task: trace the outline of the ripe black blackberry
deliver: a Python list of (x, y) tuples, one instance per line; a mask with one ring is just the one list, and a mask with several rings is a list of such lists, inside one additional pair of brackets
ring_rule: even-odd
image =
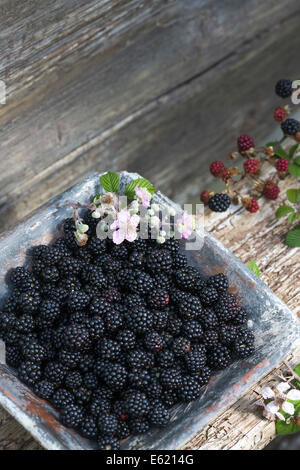
[(67, 373), (67, 371), (66, 367), (61, 364), (53, 361), (48, 363), (45, 367), (44, 372), (44, 377), (56, 386), (56, 387), (61, 386), (64, 380)]
[(219, 336), (220, 342), (228, 346), (230, 345), (237, 339), (238, 335), (238, 331), (237, 327), (230, 325), (222, 325), (219, 330)]
[(253, 342), (251, 338), (246, 338), (240, 337), (242, 338), (238, 338), (233, 342), (232, 347), (232, 349), (234, 353), (238, 358), (243, 359), (249, 357), (253, 354), (255, 350)]
[(133, 369), (129, 372), (128, 377), (128, 381), (132, 388), (140, 390), (145, 390), (145, 389), (151, 382), (151, 376), (148, 370), (146, 369)]
[(144, 299), (138, 295), (136, 294), (129, 294), (124, 298), (124, 302), (125, 304), (129, 309), (133, 307), (143, 306), (144, 304)]
[(73, 394), (69, 391), (68, 390), (63, 388), (58, 388), (54, 393), (52, 397), (52, 403), (55, 408), (60, 409), (64, 408), (69, 404), (74, 403), (75, 398)]
[(112, 404), (110, 400), (103, 398), (93, 398), (93, 396), (89, 404), (89, 409), (92, 416), (96, 419), (103, 416), (104, 414), (108, 414), (111, 412)]
[(163, 404), (164, 403), (159, 402), (154, 405), (151, 409), (149, 413), (148, 418), (151, 424), (158, 426), (164, 426), (168, 424), (170, 420), (171, 417), (170, 412)]
[(35, 363), (31, 361), (25, 361), (19, 366), (18, 371), (18, 375), (21, 381), (22, 381), (27, 384), (27, 385), (32, 386), (41, 379), (42, 373), (42, 371), (40, 365)]
[(1, 336), (5, 342), (7, 344), (5, 345), (18, 346), (19, 344), (20, 339), (22, 336), (21, 334), (17, 329), (13, 328), (8, 329), (10, 330), (4, 331), (4, 329), (1, 333)]
[(239, 312), (240, 308), (235, 297), (231, 294), (224, 294), (219, 300), (217, 304), (214, 305), (214, 310), (218, 317), (219, 321), (227, 323), (229, 322), (236, 317)]
[(32, 313), (36, 312), (39, 308), (41, 300), (40, 296), (38, 292), (34, 290), (30, 291), (32, 290), (21, 293), (19, 298), (18, 301), (20, 307), (24, 313)]
[(113, 303), (117, 303), (122, 301), (122, 295), (117, 289), (113, 288), (110, 288), (102, 290), (101, 295), (102, 297), (106, 299), (110, 302)]
[(206, 330), (204, 335), (203, 342), (204, 346), (208, 349), (214, 348), (218, 343), (219, 342), (219, 338), (218, 333), (216, 330), (212, 329), (207, 329), (209, 330)]
[(17, 320), (16, 325), (16, 329), (21, 333), (25, 334), (31, 332), (35, 329), (35, 322), (34, 318), (31, 314), (27, 313), (22, 314)]
[(40, 293), (42, 297), (42, 299), (50, 299), (58, 303), (60, 306), (63, 305), (67, 296), (67, 292), (61, 287), (56, 286), (51, 283), (46, 283), (41, 286)]
[(216, 329), (219, 325), (218, 317), (212, 309), (208, 307), (206, 307), (203, 311), (199, 318), (199, 320), (202, 326), (205, 330), (210, 329)]
[(229, 196), (227, 194), (221, 193), (217, 193), (209, 199), (208, 205), (211, 210), (215, 212), (223, 212), (227, 210), (231, 204), (231, 200)]
[(147, 416), (150, 410), (150, 405), (148, 400), (146, 396), (143, 392), (135, 391), (129, 392), (126, 398), (126, 411), (129, 417), (132, 418), (137, 418)]
[(105, 326), (107, 331), (111, 333), (115, 333), (122, 327), (123, 323), (123, 315), (116, 310), (112, 308), (109, 312), (107, 312), (104, 318)]
[(22, 361), (22, 356), (18, 346), (6, 346), (5, 355), (6, 364), (14, 368), (18, 368), (20, 365)]
[(17, 323), (17, 318), (15, 314), (8, 312), (0, 312), (0, 329), (4, 330), (8, 330), (15, 327)]
[(24, 281), (26, 281), (31, 278), (31, 273), (24, 267), (19, 266), (13, 269), (9, 272), (9, 279), (12, 284), (16, 287), (20, 287), (23, 285)]
[(108, 338), (104, 338), (100, 340), (98, 347), (98, 351), (100, 356), (102, 360), (109, 360), (114, 361), (118, 359), (121, 354), (121, 348), (120, 344), (116, 341)]
[(87, 372), (84, 376), (83, 378), (84, 384), (89, 390), (96, 390), (98, 386), (98, 379), (94, 372)]
[(33, 362), (39, 364), (44, 360), (45, 360), (47, 356), (45, 348), (37, 343), (38, 342), (32, 342), (25, 344), (22, 349), (22, 352), (25, 359)]
[(96, 264), (100, 265), (106, 275), (112, 274), (116, 275), (123, 267), (122, 261), (112, 257), (112, 256), (108, 254), (104, 254), (104, 255), (99, 257)]
[(55, 390), (55, 388), (54, 384), (46, 380), (42, 380), (42, 381), (35, 384), (34, 388), (34, 392), (40, 397), (46, 400), (50, 400)]
[(57, 266), (61, 276), (65, 278), (67, 278), (75, 275), (75, 276), (79, 273), (81, 268), (81, 264), (80, 260), (77, 259), (72, 257), (66, 256), (62, 258), (59, 261)]
[(154, 358), (152, 354), (147, 352), (143, 350), (135, 350), (133, 351), (128, 353), (127, 360), (129, 367), (133, 369), (136, 369), (141, 368), (139, 369), (148, 368), (152, 368), (154, 364)]
[(102, 385), (101, 385), (93, 392), (92, 399), (95, 400), (106, 400), (111, 401), (113, 397), (114, 393), (111, 389), (106, 386)]
[(82, 354), (81, 353), (78, 363), (78, 369), (83, 373), (89, 372), (89, 371), (93, 370), (95, 362), (94, 356), (90, 354), (86, 353)]
[(152, 377), (150, 383), (145, 386), (144, 391), (149, 399), (156, 399), (161, 397), (163, 393), (163, 389), (157, 377)]
[(173, 367), (175, 362), (175, 358), (173, 352), (168, 349), (164, 349), (157, 354), (156, 359), (159, 366), (164, 369), (172, 368)]
[(201, 387), (198, 381), (194, 378), (190, 376), (185, 376), (182, 380), (182, 385), (178, 392), (178, 396), (180, 400), (187, 402), (189, 402), (195, 400), (200, 397), (201, 393)]
[(72, 403), (67, 404), (62, 410), (60, 414), (60, 418), (63, 424), (68, 427), (74, 428), (78, 428), (83, 420), (84, 418), (84, 413), (82, 407)]
[(71, 253), (67, 246), (67, 245), (64, 238), (60, 237), (54, 242), (52, 246), (59, 252), (60, 257), (69, 256), (71, 255)]
[(90, 301), (90, 297), (85, 291), (81, 290), (82, 291), (76, 291), (70, 294), (68, 299), (68, 303), (67, 304), (70, 311), (76, 311), (81, 310), (87, 307)]
[(96, 422), (93, 416), (88, 415), (84, 417), (83, 421), (81, 423), (79, 430), (80, 434), (89, 439), (96, 439), (98, 435), (98, 430)]
[(205, 347), (201, 345), (200, 345), (196, 347), (198, 348), (193, 349), (187, 353), (184, 357), (187, 369), (190, 373), (196, 373), (202, 370), (202, 369), (206, 364), (206, 360), (207, 362)]
[(165, 345), (163, 338), (156, 332), (152, 331), (145, 335), (144, 342), (146, 349), (154, 353), (156, 353), (162, 350)]
[(242, 308), (240, 308), (237, 313), (235, 317), (233, 319), (231, 323), (236, 326), (242, 326), (246, 324), (248, 320), (248, 315), (246, 311)]
[(172, 278), (170, 275), (170, 273), (166, 273), (162, 272), (163, 273), (158, 273), (153, 276), (153, 278), (154, 284), (156, 289), (161, 289), (167, 291), (169, 291), (170, 288), (172, 283)]
[(184, 337), (179, 337), (175, 339), (172, 345), (172, 350), (177, 357), (183, 357), (187, 355), (190, 352), (191, 348), (191, 344), (190, 340)]
[(185, 255), (182, 253), (178, 252), (175, 254), (173, 254), (173, 269), (175, 270), (179, 270), (183, 269), (187, 267), (187, 259)]
[(143, 334), (150, 330), (153, 324), (153, 318), (152, 314), (149, 310), (144, 307), (134, 307), (125, 313), (125, 319), (127, 327), (134, 332), (138, 334)]
[(129, 265), (136, 268), (141, 269), (145, 266), (145, 260), (146, 262), (145, 254), (144, 252), (136, 250), (132, 251), (129, 257)]
[(98, 340), (104, 336), (105, 329), (105, 325), (103, 319), (99, 316), (95, 315), (95, 316), (86, 320), (85, 325), (89, 333), (91, 340)]
[(118, 332), (117, 336), (117, 340), (122, 350), (127, 352), (134, 349), (136, 342), (136, 338), (134, 332), (126, 329), (125, 330), (123, 329), (122, 331)]
[(78, 351), (83, 350), (90, 341), (89, 332), (83, 325), (72, 324), (64, 329), (63, 341), (65, 348), (71, 351)]
[(286, 79), (282, 79), (277, 82), (275, 87), (275, 91), (278, 96), (282, 98), (287, 98), (291, 96), (293, 91), (292, 82), (291, 80)]
[(124, 421), (119, 421), (118, 424), (116, 433), (116, 437), (120, 440), (122, 440), (130, 436), (131, 433), (128, 424)]
[(169, 314), (168, 309), (165, 309), (161, 310), (154, 310), (152, 311), (153, 319), (153, 327), (157, 332), (161, 332), (166, 329), (168, 321), (168, 318)]
[(226, 346), (222, 345), (217, 345), (214, 349), (209, 352), (208, 357), (208, 363), (211, 368), (219, 370), (228, 367), (231, 362), (231, 355), (229, 350)]
[(174, 312), (170, 312), (168, 317), (167, 330), (172, 336), (176, 336), (179, 335), (182, 329), (182, 327), (183, 323), (181, 318), (176, 314)]
[(150, 425), (149, 421), (145, 418), (134, 418), (136, 419), (131, 419), (129, 422), (129, 427), (132, 433), (137, 434), (141, 434), (145, 433), (149, 430), (150, 426)]
[(128, 284), (127, 286), (130, 292), (140, 295), (145, 295), (149, 293), (153, 290), (154, 286), (154, 282), (151, 276), (143, 271), (138, 271), (133, 272), (129, 279), (128, 280)]
[(158, 250), (153, 250), (149, 251), (147, 256), (146, 259), (146, 263), (147, 269), (149, 269), (152, 273), (167, 272), (172, 269), (172, 257), (169, 251), (165, 249), (156, 249)]
[(89, 238), (87, 248), (88, 246), (89, 251), (95, 256), (105, 253), (107, 246), (107, 240), (105, 239), (101, 239), (96, 236), (94, 236)]
[(179, 240), (174, 238), (168, 238), (170, 239), (166, 239), (166, 241), (162, 244), (161, 245), (161, 249), (167, 249), (171, 253), (173, 257), (178, 253), (179, 249)]
[(102, 437), (102, 436), (98, 438), (98, 449), (101, 450), (111, 451), (114, 450), (119, 450), (120, 448), (120, 446), (119, 439), (115, 437)]
[(175, 405), (178, 401), (178, 394), (177, 390), (163, 390), (163, 393), (161, 394), (161, 398), (164, 404), (169, 408), (170, 408)]
[(285, 135), (292, 136), (296, 135), (300, 130), (300, 122), (292, 118), (289, 118), (282, 122), (281, 127), (282, 130)]
[(75, 389), (73, 389), (73, 392), (75, 397), (76, 403), (82, 406), (87, 406), (90, 401), (91, 401), (92, 395), (92, 391), (88, 389), (85, 385), (82, 385)]
[(66, 350), (65, 349), (61, 349), (58, 354), (58, 358), (61, 363), (67, 368), (71, 370), (75, 369), (77, 366), (81, 357), (79, 352), (75, 352)]
[(218, 292), (214, 287), (206, 286), (199, 292), (199, 297), (202, 304), (205, 305), (211, 305), (215, 303), (218, 300), (219, 296)]
[(53, 300), (47, 299), (46, 299), (42, 301), (39, 313), (36, 320), (38, 328), (43, 329), (50, 328), (48, 327), (54, 326), (53, 325), (59, 316), (60, 314), (60, 306), (58, 302)]
[(200, 301), (198, 297), (191, 295), (187, 295), (180, 303), (178, 309), (180, 313), (180, 314), (184, 320), (193, 320), (197, 318), (201, 315), (203, 309)]
[(182, 385), (182, 376), (179, 370), (175, 368), (169, 368), (171, 369), (162, 370), (159, 379), (162, 385), (165, 389), (175, 390), (179, 389)]
[(45, 282), (52, 282), (50, 283), (56, 282), (59, 278), (60, 275), (58, 269), (54, 266), (46, 266), (41, 272), (41, 276)]
[(117, 364), (111, 364), (111, 366), (105, 370), (102, 377), (105, 384), (110, 388), (115, 391), (121, 390), (124, 386), (126, 382), (127, 378), (127, 372), (125, 367), (116, 363)]
[(82, 385), (83, 381), (82, 375), (81, 375), (79, 371), (75, 370), (76, 371), (71, 371), (66, 374), (65, 380), (65, 384), (68, 389), (72, 390), (78, 388)]
[(185, 336), (193, 342), (194, 341), (199, 341), (203, 336), (203, 330), (200, 323), (195, 320), (191, 320), (193, 321), (184, 321), (183, 324), (182, 331), (184, 336)]
[(228, 283), (228, 278), (223, 273), (219, 273), (217, 274), (212, 276), (208, 278), (206, 284), (208, 287), (212, 287), (217, 290), (219, 294), (222, 294), (226, 292), (228, 288), (229, 284)]
[(147, 298), (147, 302), (150, 308), (160, 310), (158, 309), (164, 308), (168, 305), (170, 298), (168, 293), (167, 290), (160, 289), (156, 288), (157, 289), (154, 289), (149, 293)]
[(196, 268), (189, 266), (187, 267), (179, 270), (175, 272), (175, 279), (177, 286), (181, 289), (185, 291), (191, 292), (194, 288), (195, 284), (200, 280), (201, 281), (200, 273), (199, 272)]

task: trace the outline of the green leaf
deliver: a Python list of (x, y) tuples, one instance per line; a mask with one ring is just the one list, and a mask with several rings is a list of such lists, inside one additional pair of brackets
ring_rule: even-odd
[(289, 159), (292, 159), (296, 153), (299, 147), (299, 144), (294, 144), (296, 145), (292, 146), (289, 152)]
[(285, 150), (280, 146), (278, 146), (275, 152), (275, 155), (281, 158), (289, 159), (289, 156)]
[[(295, 367), (294, 371), (300, 378), (300, 364), (299, 364)], [(296, 381), (297, 386), (300, 388), (300, 382), (298, 381)]]
[(295, 213), (291, 214), (288, 216), (288, 221), (291, 223), (295, 221), (297, 216), (297, 214)]
[(300, 189), (288, 189), (286, 193), (288, 200), (292, 203), (296, 203), (300, 201)]
[(100, 177), (100, 183), (104, 190), (108, 192), (112, 192), (117, 193), (119, 190), (120, 182), (120, 178), (118, 174), (113, 172), (108, 172)]
[(144, 188), (146, 189), (151, 193), (149, 194), (153, 195), (156, 189), (147, 179), (143, 178), (139, 178), (135, 180), (134, 180), (129, 183), (128, 184), (125, 189), (125, 194), (129, 199), (133, 199), (135, 195), (135, 189), (138, 184), (139, 189), (140, 188)]
[(300, 176), (300, 166), (297, 165), (293, 163), (289, 165), (288, 170), (289, 173), (296, 178), (299, 178)]
[(276, 218), (280, 218), (286, 215), (291, 212), (294, 212), (294, 208), (290, 207), (292, 206), (285, 205), (281, 205), (277, 210), (275, 214)]
[(254, 260), (255, 259), (251, 259), (249, 263), (248, 262), (248, 267), (256, 276), (260, 277), (260, 271), (257, 265)]
[[(294, 419), (295, 418), (291, 418), (290, 422), (288, 423), (277, 418), (276, 421), (276, 428), (277, 434), (282, 435), (293, 434), (300, 431), (300, 425), (297, 425)], [(295, 401), (291, 400), (286, 400), (289, 402), (294, 404), (295, 410), (295, 416), (299, 416), (300, 414), (300, 400)], [(289, 415), (282, 410), (281, 411), (281, 412), (285, 418), (290, 418), (290, 415)]]
[(300, 166), (300, 156), (299, 156), (294, 159), (294, 163), (299, 166)]
[(293, 247), (299, 247), (300, 245), (300, 225), (298, 225), (298, 226), (288, 233), (285, 240), (285, 244), (288, 246)]
[(272, 141), (267, 143), (266, 142), (265, 147), (274, 147), (279, 143), (275, 141)]

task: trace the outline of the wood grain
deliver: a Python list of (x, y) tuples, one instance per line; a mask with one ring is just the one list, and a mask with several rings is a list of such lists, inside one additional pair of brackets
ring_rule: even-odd
[(256, 130), (256, 139), (262, 138), (270, 124), (270, 98), (276, 77), (295, 74), (300, 42), (298, 31), (300, 9), (298, 0), (289, 0), (285, 3), (269, 0), (262, 2), (258, 0), (222, 2), (222, 9), (218, 0), (154, 0), (50, 1), (43, 5), (29, 0), (22, 9), (17, 0), (1, 2), (0, 29), (0, 77), (6, 80), (8, 96), (7, 104), (0, 107), (0, 213), (1, 231), (12, 225), (49, 199), (72, 185), (87, 172), (111, 168), (139, 171), (154, 181), (170, 197), (184, 198), (195, 194), (204, 177), (200, 169), (203, 162), (222, 157), (240, 132)]

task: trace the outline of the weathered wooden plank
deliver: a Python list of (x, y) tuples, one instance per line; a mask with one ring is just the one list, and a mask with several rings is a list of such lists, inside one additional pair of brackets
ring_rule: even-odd
[[(94, 2), (57, 2), (54, 8), (35, 8), (35, 2), (29, 2), (18, 20), (16, 32), (12, 39), (13, 11), (8, 8), (16, 2), (8, 2), (7, 24), (0, 18), (2, 70), (8, 84), (8, 103), (0, 109), (1, 140), (0, 149), (0, 198), (1, 228), (7, 227), (90, 171), (108, 168), (138, 170), (153, 180), (172, 197), (179, 193), (184, 197), (195, 194), (201, 179), (199, 168), (202, 162), (220, 156), (241, 128), (258, 129), (258, 139), (266, 132), (269, 97), (275, 77), (285, 73), (292, 76), (297, 63), (300, 38), (296, 33), (299, 22), (298, 2), (289, 0), (289, 9), (276, 1), (222, 2), (222, 8), (217, 0), (203, 1), (133, 1)], [(245, 31), (243, 18), (248, 14), (249, 24)]]

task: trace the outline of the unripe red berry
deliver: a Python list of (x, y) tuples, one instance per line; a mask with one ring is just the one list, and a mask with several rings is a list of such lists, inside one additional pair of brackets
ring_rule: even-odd
[(251, 199), (248, 205), (245, 207), (247, 211), (251, 212), (249, 213), (254, 213), (258, 211), (259, 210), (259, 206), (258, 202), (254, 199)]
[(274, 114), (274, 119), (279, 122), (283, 122), (287, 115), (287, 114), (286, 110), (282, 107), (279, 107), (275, 109)]
[(276, 163), (276, 169), (280, 172), (286, 172), (288, 170), (289, 162), (288, 160), (284, 158), (280, 158)]
[(222, 180), (225, 182), (227, 182), (232, 179), (233, 176), (230, 171), (227, 170), (223, 172), (222, 176)]
[(259, 167), (259, 163), (257, 160), (253, 159), (248, 159), (244, 164), (244, 169), (245, 173), (252, 174), (254, 174), (258, 172)]
[(210, 171), (213, 176), (217, 177), (221, 175), (225, 170), (226, 169), (224, 164), (222, 162), (218, 161), (215, 161), (211, 163), (210, 167)]
[(250, 136), (246, 135), (241, 135), (238, 139), (237, 141), (238, 149), (241, 152), (245, 152), (251, 148), (254, 147), (254, 142), (252, 138)]
[(211, 191), (207, 190), (205, 190), (201, 192), (200, 196), (200, 200), (206, 205), (207, 205), (211, 196)]
[(266, 198), (273, 200), (277, 199), (278, 196), (280, 192), (280, 188), (279, 187), (274, 181), (270, 180), (266, 180), (264, 184), (264, 188), (263, 193)]

